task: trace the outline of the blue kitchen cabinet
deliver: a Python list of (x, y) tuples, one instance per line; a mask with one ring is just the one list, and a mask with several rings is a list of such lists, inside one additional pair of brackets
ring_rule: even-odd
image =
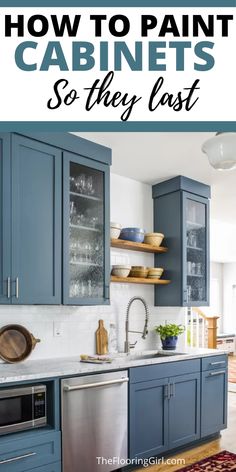
[[(109, 255), (110, 250), (109, 183), (109, 168), (111, 161), (111, 150), (68, 133), (42, 133), (23, 135), (15, 133), (5, 133), (0, 136), (0, 303), (5, 304), (105, 304), (109, 303), (110, 268)], [(64, 254), (64, 268), (62, 262), (62, 254)]]
[(63, 193), (64, 197), (63, 206), (63, 252), (64, 256), (63, 263), (64, 270), (63, 277), (63, 303), (77, 305), (99, 305), (109, 303), (110, 267), (110, 251), (109, 180), (109, 166), (100, 162), (96, 162), (81, 155), (64, 152), (63, 157)]
[(212, 358), (208, 358), (208, 364), (203, 363), (203, 369), (208, 368), (208, 370), (203, 370), (202, 374), (201, 397), (201, 437), (207, 436), (218, 432), (227, 427), (227, 355), (223, 356), (216, 356)]
[(42, 471), (50, 471), (49, 464), (57, 462), (56, 466), (51, 471), (58, 471), (58, 461), (60, 464), (61, 458), (61, 432), (45, 432), (39, 435), (33, 433), (24, 438), (23, 432), (20, 439), (14, 440), (14, 435), (8, 435), (9, 440), (0, 441), (0, 467), (3, 472), (23, 472), (30, 471), (35, 468), (40, 467), (39, 472), (42, 466)]
[(168, 449), (168, 379), (164, 378), (160, 380), (153, 380), (131, 384), (130, 391), (130, 398), (129, 402), (130, 406), (129, 425), (129, 445), (130, 457), (145, 458), (161, 453)]
[(0, 303), (5, 304), (10, 304), (11, 302), (11, 244), (11, 190), (10, 171), (11, 167), (10, 156), (10, 137), (9, 133), (1, 133), (0, 136)]
[[(130, 369), (130, 395), (129, 432), (130, 458), (144, 458), (174, 449), (192, 442), (200, 438), (200, 361), (193, 362), (189, 361), (179, 362), (174, 362), (169, 365), (165, 364), (153, 366), (148, 366), (144, 368), (136, 368)], [(160, 378), (164, 373), (167, 377)]]
[(200, 438), (200, 373), (196, 373), (177, 376), (169, 379), (170, 385), (169, 417), (169, 440), (168, 445), (169, 449), (173, 449), (182, 446)]
[(160, 285), (155, 287), (155, 304), (159, 306), (200, 306), (209, 305), (209, 210), (210, 188), (209, 186), (182, 176), (179, 176), (164, 182), (162, 182), (153, 186), (154, 211), (154, 231), (164, 233), (165, 238), (164, 243), (168, 248), (168, 252), (161, 255), (155, 254), (155, 267), (159, 266), (164, 267), (166, 278), (171, 280), (171, 283), (163, 289)]
[(12, 140), (12, 252), (12, 304), (61, 304), (61, 206), (62, 194), (61, 181), (62, 177), (61, 162), (61, 151), (44, 143), (27, 138), (23, 136), (13, 135)]
[(0, 213), (1, 246), (0, 251), (0, 265), (1, 277), (0, 304), (59, 304), (61, 300), (61, 201), (62, 197), (61, 186), (61, 152), (54, 148), (22, 136), (7, 133), (0, 136), (0, 178), (1, 182)]

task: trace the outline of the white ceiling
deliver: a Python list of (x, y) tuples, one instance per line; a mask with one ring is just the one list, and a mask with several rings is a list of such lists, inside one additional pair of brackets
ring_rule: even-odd
[(206, 155), (202, 153), (201, 148), (203, 142), (207, 139), (214, 135), (214, 133), (180, 132), (127, 133), (121, 132), (114, 133), (104, 132), (75, 133), (85, 138), (112, 148), (112, 172), (124, 176), (146, 183), (151, 184), (179, 175), (183, 175), (211, 185), (212, 189), (212, 193), (211, 216), (215, 219), (231, 223), (236, 223), (236, 171), (224, 172), (220, 172), (213, 169), (209, 164)]

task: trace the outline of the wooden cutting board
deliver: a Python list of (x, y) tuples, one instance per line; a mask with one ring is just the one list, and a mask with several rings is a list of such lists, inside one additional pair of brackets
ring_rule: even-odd
[(108, 353), (108, 333), (104, 326), (104, 322), (103, 320), (99, 320), (99, 325), (97, 330), (96, 331), (96, 354), (102, 355)]

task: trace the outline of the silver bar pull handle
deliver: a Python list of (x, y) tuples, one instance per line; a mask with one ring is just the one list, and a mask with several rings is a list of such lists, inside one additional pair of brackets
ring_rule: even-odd
[(25, 459), (26, 458), (34, 456), (38, 453), (35, 452), (31, 452), (33, 453), (29, 453), (24, 455), (18, 456), (11, 458), (0, 461), (0, 464), (4, 464), (13, 462)]
[(7, 279), (7, 298), (10, 299), (11, 295), (11, 279), (9, 276)]
[(16, 287), (16, 294), (15, 295), (18, 300), (19, 296), (19, 279), (17, 276), (15, 281)]
[(220, 374), (225, 374), (225, 371), (218, 371), (216, 372), (211, 372), (209, 373), (209, 377), (213, 376), (222, 375)]
[(164, 396), (165, 398), (169, 399), (169, 384), (166, 384), (164, 387)]
[(209, 364), (213, 366), (214, 365), (220, 365), (225, 364), (225, 361), (218, 361), (216, 362), (212, 362)]
[(171, 384), (170, 385), (170, 397), (174, 397), (175, 395), (175, 384), (173, 383)]
[(85, 389), (98, 387), (118, 384), (121, 384), (129, 381), (129, 378), (127, 377), (124, 378), (115, 380), (111, 380), (102, 382), (98, 382), (87, 384), (77, 385), (73, 386), (67, 385), (64, 386), (64, 391), (68, 392), (72, 391), (81, 390)]

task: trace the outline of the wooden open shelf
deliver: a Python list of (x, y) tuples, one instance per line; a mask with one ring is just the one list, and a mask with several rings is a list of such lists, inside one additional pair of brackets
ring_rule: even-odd
[(157, 285), (166, 285), (170, 283), (170, 280), (145, 278), (124, 277), (120, 278), (122, 277), (111, 276), (111, 282), (122, 283), (131, 283), (138, 284)]
[(142, 252), (155, 253), (165, 253), (169, 250), (165, 247), (159, 246), (159, 247), (151, 245), (144, 243), (137, 243), (135, 242), (118, 239), (111, 239), (111, 247), (116, 248), (130, 250)]

